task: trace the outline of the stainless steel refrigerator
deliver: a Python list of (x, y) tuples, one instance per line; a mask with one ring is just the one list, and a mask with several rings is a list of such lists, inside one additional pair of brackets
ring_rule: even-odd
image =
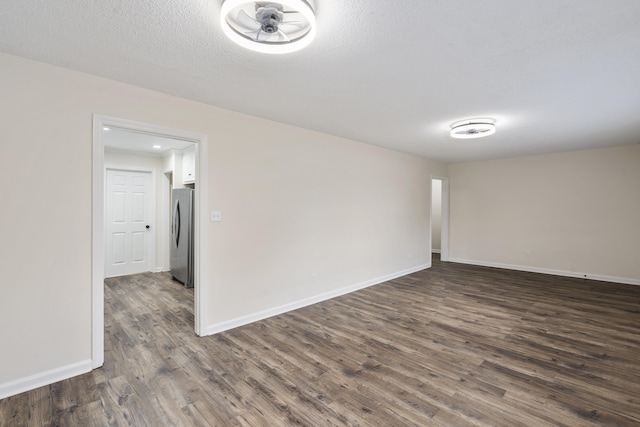
[(172, 193), (172, 236), (171, 259), (171, 271), (173, 278), (189, 288), (194, 286), (194, 233), (193, 224), (194, 190), (190, 188), (183, 188), (181, 189), (174, 189)]

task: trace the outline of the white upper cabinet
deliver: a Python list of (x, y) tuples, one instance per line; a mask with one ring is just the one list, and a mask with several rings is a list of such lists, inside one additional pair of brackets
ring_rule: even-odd
[(182, 150), (183, 182), (186, 184), (195, 183), (195, 145), (193, 146)]

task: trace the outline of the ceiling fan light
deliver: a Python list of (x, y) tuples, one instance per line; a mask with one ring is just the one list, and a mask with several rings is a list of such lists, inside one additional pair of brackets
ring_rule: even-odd
[[(226, 36), (237, 44), (253, 51), (272, 54), (280, 54), (293, 52), (301, 49), (309, 45), (315, 37), (316, 27), (314, 11), (308, 2), (304, 0), (276, 0), (272, 2), (258, 2), (254, 0), (225, 0), (221, 9), (221, 26)], [(269, 6), (274, 5), (285, 9), (284, 14), (295, 12), (301, 15), (306, 22), (297, 32), (301, 35), (295, 38), (283, 37), (284, 33), (280, 31), (272, 33), (264, 30), (258, 30), (255, 38), (249, 37), (248, 32), (244, 33), (238, 29), (237, 17), (232, 16), (247, 5), (254, 5), (253, 10), (256, 4)], [(260, 33), (279, 35), (276, 41), (260, 40)]]
[(459, 139), (468, 139), (485, 137), (494, 134), (496, 131), (495, 120), (491, 119), (469, 119), (456, 122), (451, 125), (450, 136)]

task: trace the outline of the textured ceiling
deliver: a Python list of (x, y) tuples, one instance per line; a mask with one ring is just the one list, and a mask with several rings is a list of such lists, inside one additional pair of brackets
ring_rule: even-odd
[[(218, 22), (221, 0), (106, 1), (66, 0), (5, 0), (0, 10), (0, 51), (98, 75), (217, 106), (447, 162), (527, 155), (640, 142), (640, 0), (544, 0), (530, 1), (496, 0), (396, 0), (316, 0), (317, 35), (313, 43), (302, 51), (284, 55), (267, 55), (245, 50), (225, 38)], [(497, 118), (497, 134), (476, 140), (454, 140), (447, 135), (451, 122), (472, 117)]]

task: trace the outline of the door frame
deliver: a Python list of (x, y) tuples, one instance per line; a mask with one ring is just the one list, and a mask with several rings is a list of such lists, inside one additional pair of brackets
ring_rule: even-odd
[(196, 176), (194, 226), (194, 273), (194, 329), (196, 334), (200, 336), (206, 335), (207, 325), (207, 297), (206, 293), (207, 273), (203, 260), (207, 260), (207, 240), (202, 237), (207, 217), (208, 172), (207, 174), (208, 142), (207, 135), (198, 133), (108, 116), (93, 114), (93, 135), (92, 146), (93, 150), (92, 169), (92, 277), (91, 281), (92, 339), (91, 359), (94, 370), (104, 364), (104, 240), (105, 170), (104, 147), (103, 137), (104, 127), (112, 127), (164, 137), (183, 140), (195, 143), (196, 151)]
[[(431, 183), (435, 180), (439, 180), (442, 182), (441, 205), (441, 252), (440, 257), (441, 261), (449, 261), (449, 181), (448, 177), (435, 175), (431, 175)], [(432, 251), (432, 218), (430, 213), (429, 228), (429, 253), (431, 257)], [(430, 188), (430, 195), (431, 191), (432, 186)], [(431, 197), (430, 199), (430, 205), (431, 203)]]
[[(106, 175), (109, 170), (114, 171), (135, 172), (148, 173), (150, 177), (150, 201), (146, 202), (152, 204), (150, 224), (153, 231), (150, 235), (147, 248), (145, 248), (146, 253), (145, 254), (147, 271), (157, 272), (156, 266), (158, 265), (157, 258), (156, 244), (157, 240), (156, 238), (157, 234), (156, 228), (158, 223), (157, 218), (158, 217), (156, 208), (158, 204), (156, 186), (156, 174), (155, 170), (142, 168), (111, 165), (105, 165), (104, 171), (105, 175), (105, 191), (106, 189)], [(105, 196), (105, 204), (104, 202), (105, 213), (108, 207), (106, 204), (106, 193)], [(105, 214), (105, 232), (106, 230), (106, 212)]]

